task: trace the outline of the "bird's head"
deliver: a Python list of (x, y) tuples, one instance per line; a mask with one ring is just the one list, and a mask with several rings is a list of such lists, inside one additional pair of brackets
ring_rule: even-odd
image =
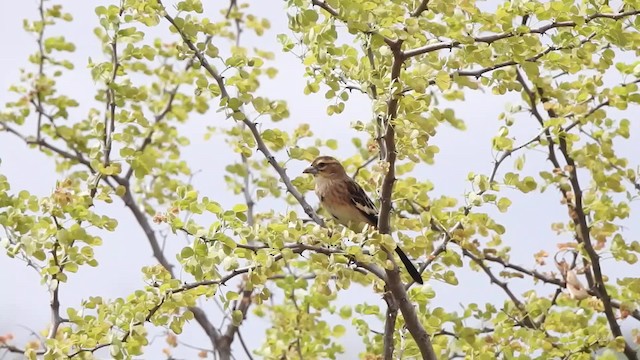
[(344, 168), (339, 161), (332, 157), (328, 156), (319, 156), (312, 162), (310, 166), (303, 171), (303, 173), (311, 174), (315, 177), (326, 178), (335, 178), (343, 176), (346, 174)]

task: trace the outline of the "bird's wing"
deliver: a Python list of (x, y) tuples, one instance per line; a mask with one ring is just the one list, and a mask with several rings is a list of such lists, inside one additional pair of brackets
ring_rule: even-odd
[(372, 201), (358, 183), (352, 180), (348, 182), (348, 187), (349, 193), (351, 197), (351, 201), (372, 226), (377, 226), (378, 218), (378, 211), (376, 207)]

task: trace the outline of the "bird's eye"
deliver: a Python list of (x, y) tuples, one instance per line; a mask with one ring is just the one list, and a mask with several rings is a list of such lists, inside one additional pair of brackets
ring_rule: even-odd
[(326, 163), (319, 163), (315, 166), (319, 169), (322, 169), (326, 167)]

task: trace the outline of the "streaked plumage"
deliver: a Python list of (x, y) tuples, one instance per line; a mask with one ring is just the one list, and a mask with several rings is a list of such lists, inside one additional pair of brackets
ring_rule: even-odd
[[(366, 223), (377, 228), (378, 216), (378, 211), (374, 204), (357, 182), (347, 175), (342, 165), (335, 158), (328, 156), (320, 156), (314, 160), (308, 168), (302, 172), (314, 175), (315, 181), (315, 191), (323, 207), (340, 223), (356, 231), (360, 232)], [(408, 257), (400, 247), (396, 247), (396, 251), (414, 281), (423, 284), (421, 276)]]

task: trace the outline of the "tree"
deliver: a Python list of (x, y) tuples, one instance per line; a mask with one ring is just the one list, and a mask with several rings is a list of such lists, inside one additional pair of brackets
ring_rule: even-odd
[[(327, 321), (326, 314), (336, 314), (356, 330), (364, 347), (363, 358), (549, 358), (588, 359), (592, 356), (638, 358), (640, 275), (635, 265), (640, 247), (632, 214), (640, 188), (637, 165), (620, 154), (636, 125), (626, 118), (640, 101), (637, 54), (640, 43), (639, 3), (515, 1), (488, 5), (470, 1), (286, 0), (290, 33), (277, 35), (282, 56), (297, 57), (306, 68), (304, 94), (322, 93), (330, 102), (326, 115), (340, 117), (354, 98), (365, 99), (372, 105), (367, 120), (352, 121), (354, 151), (343, 160), (347, 168), (380, 204), (379, 230), (357, 235), (334, 224), (310, 204), (312, 180), (287, 168), (338, 148), (336, 139), (317, 139), (311, 130), (327, 125), (302, 123), (293, 128), (283, 121), (289, 117), (287, 101), (262, 94), (261, 81), (279, 76), (273, 52), (243, 46), (241, 34), (269, 35), (270, 21), (251, 12), (250, 3), (204, 4), (197, 0), (176, 2), (126, 0), (94, 8), (99, 25), (94, 32), (104, 51), (87, 61), (95, 86), (95, 103), (83, 104), (58, 89), (59, 78), (85, 70), (64, 56), (78, 45), (47, 33), (61, 22), (75, 21), (60, 5), (41, 0), (37, 19), (25, 21), (25, 30), (35, 35), (37, 50), (0, 114), (2, 138), (18, 138), (33, 152), (41, 152), (56, 160), (55, 190), (49, 196), (37, 196), (0, 174), (0, 216), (7, 256), (24, 260), (50, 289), (50, 322), (42, 341), (15, 345), (10, 334), (0, 338), (1, 349), (31, 358), (91, 358), (106, 348), (114, 359), (140, 356), (150, 342), (149, 324), (167, 329), (167, 341), (175, 348), (185, 322), (197, 323), (210, 341), (201, 355), (230, 359), (232, 342), (240, 341), (245, 352), (235, 358), (335, 358), (345, 350), (339, 339), (348, 327)], [(487, 173), (468, 172), (470, 189), (462, 199), (453, 194), (437, 195), (429, 176), (441, 147), (460, 148), (464, 144), (437, 141), (446, 127), (464, 131), (470, 121), (488, 122), (494, 119), (461, 119), (454, 110), (465, 106), (464, 100), (490, 90), (498, 104), (507, 96), (515, 102), (500, 114), (497, 135), (486, 139), (496, 158)], [(81, 304), (61, 304), (58, 291), (87, 266), (100, 266), (93, 252), (110, 233), (142, 241), (138, 235), (119, 233), (118, 221), (106, 209), (136, 220), (158, 264), (141, 269), (147, 284), (125, 298), (108, 299), (86, 293)], [(225, 139), (238, 160), (211, 158), (228, 164), (224, 176), (232, 192), (243, 196), (245, 202), (227, 207), (192, 184), (195, 172), (182, 152), (192, 139), (183, 132), (186, 125), (205, 115), (212, 125), (208, 138)], [(512, 238), (509, 230), (537, 220), (505, 224), (512, 204), (534, 202), (551, 195), (567, 213), (548, 225), (558, 236), (546, 242)], [(449, 289), (469, 287), (457, 279), (471, 272), (482, 273), (499, 300), (478, 304), (478, 293), (466, 292), (462, 310), (438, 305)], [(414, 286), (392, 256), (396, 240), (417, 261), (428, 285)], [(272, 322), (261, 341), (249, 349), (241, 335), (244, 324), (257, 315)], [(345, 290), (359, 286), (384, 300), (387, 309), (366, 303), (338, 306)], [(190, 239), (173, 261), (162, 245), (166, 230)], [(228, 323), (218, 328), (199, 301), (216, 298)], [(514, 261), (514, 252), (528, 242), (527, 257)], [(148, 34), (168, 29), (169, 33), (153, 40)]]

